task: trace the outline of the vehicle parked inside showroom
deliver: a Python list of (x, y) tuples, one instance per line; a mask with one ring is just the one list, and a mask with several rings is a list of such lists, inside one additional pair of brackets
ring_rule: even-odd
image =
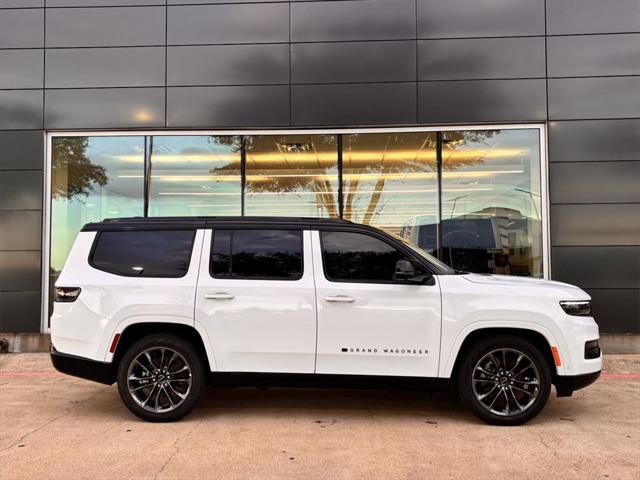
[(117, 383), (122, 401), (136, 415), (148, 421), (173, 421), (191, 412), (211, 379), (250, 376), (268, 382), (299, 378), (328, 380), (366, 377), (383, 385), (388, 379), (445, 379), (455, 383), (465, 405), (482, 420), (497, 425), (519, 425), (533, 418), (544, 408), (554, 384), (558, 396), (567, 396), (597, 380), (602, 366), (598, 327), (591, 315), (590, 297), (576, 286), (539, 279), (466, 273), (454, 270), (408, 242), (372, 227), (334, 219), (246, 217), (116, 218), (86, 225), (78, 235), (55, 287), (55, 305), (51, 320), (52, 362), (59, 371), (107, 384)]

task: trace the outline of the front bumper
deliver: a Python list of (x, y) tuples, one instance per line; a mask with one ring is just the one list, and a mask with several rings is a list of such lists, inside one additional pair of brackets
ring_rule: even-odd
[(556, 376), (553, 383), (554, 383), (558, 397), (570, 397), (574, 391), (584, 388), (592, 384), (599, 378), (601, 371), (591, 373), (572, 376)]
[(52, 346), (50, 356), (54, 368), (62, 373), (100, 383), (110, 385), (114, 383), (115, 377), (112, 364), (93, 360), (87, 358), (66, 354), (59, 352)]

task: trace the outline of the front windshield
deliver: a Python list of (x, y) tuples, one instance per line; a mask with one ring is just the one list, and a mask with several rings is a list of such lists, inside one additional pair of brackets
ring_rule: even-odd
[(393, 233), (390, 234), (407, 246), (413, 251), (419, 255), (423, 258), (428, 262), (439, 270), (436, 274), (454, 274), (457, 272), (455, 270), (446, 264), (430, 254), (421, 248), (409, 242), (403, 238)]

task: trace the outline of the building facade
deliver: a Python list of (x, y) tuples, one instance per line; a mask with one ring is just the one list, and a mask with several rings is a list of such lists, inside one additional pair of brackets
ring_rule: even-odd
[(390, 230), (462, 270), (549, 278), (578, 285), (592, 295), (595, 315), (603, 332), (640, 334), (640, 2), (634, 0), (343, 0), (308, 1), (122, 0), (0, 0), (0, 332), (39, 332), (48, 330), (49, 290), (82, 223), (108, 217), (192, 215), (284, 215), (341, 217)]

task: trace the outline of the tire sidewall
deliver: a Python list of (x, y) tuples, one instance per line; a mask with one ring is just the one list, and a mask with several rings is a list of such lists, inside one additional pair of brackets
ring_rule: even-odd
[[(202, 359), (196, 348), (188, 341), (176, 336), (163, 334), (156, 334), (142, 338), (129, 347), (120, 360), (117, 371), (117, 382), (119, 394), (126, 407), (135, 415), (144, 420), (151, 422), (169, 422), (177, 420), (188, 414), (196, 405), (206, 388), (206, 373)], [(168, 412), (156, 413), (145, 410), (133, 400), (128, 390), (127, 379), (129, 367), (136, 357), (145, 350), (153, 347), (165, 347), (173, 349), (182, 355), (191, 368), (192, 380), (191, 389), (185, 401), (176, 409)]]
[[(550, 395), (552, 380), (550, 368), (542, 353), (531, 343), (518, 337), (505, 335), (483, 340), (472, 346), (462, 364), (457, 379), (457, 384), (460, 397), (464, 404), (476, 415), (485, 422), (495, 425), (512, 426), (523, 424), (534, 418), (545, 406)], [(494, 414), (486, 409), (474, 395), (472, 382), (473, 370), (482, 357), (494, 349), (509, 348), (520, 351), (528, 356), (535, 364), (540, 375), (540, 389), (537, 399), (525, 412), (507, 417)]]

